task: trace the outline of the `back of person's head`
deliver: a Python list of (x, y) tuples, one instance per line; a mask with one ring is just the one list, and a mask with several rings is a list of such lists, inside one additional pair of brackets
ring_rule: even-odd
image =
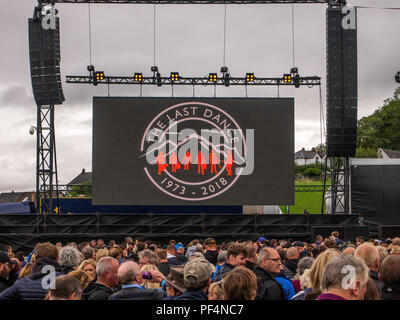
[(223, 251), (219, 252), (218, 257), (218, 264), (223, 264), (227, 262), (228, 260), (228, 254), (227, 250), (221, 250)]
[(299, 253), (296, 247), (290, 247), (287, 251), (286, 255), (286, 259), (298, 259), (299, 257)]
[(99, 261), (101, 258), (109, 256), (109, 250), (105, 248), (98, 250), (96, 254), (96, 262), (100, 262)]
[(332, 289), (341, 290), (358, 289), (361, 294), (356, 298), (364, 299), (364, 292), (368, 279), (368, 274), (369, 270), (363, 259), (350, 255), (344, 255), (340, 254), (330, 260), (326, 265), (323, 271), (320, 287), (322, 292), (331, 290)]
[(114, 247), (110, 249), (109, 252), (109, 256), (110, 256), (117, 259), (121, 256), (121, 252), (119, 248)]
[(254, 273), (245, 267), (241, 266), (242, 267), (237, 267), (228, 273), (224, 278), (222, 282), (223, 290), (224, 300), (254, 300), (257, 292), (257, 279)]
[(167, 251), (164, 249), (156, 249), (155, 254), (156, 254), (158, 259), (161, 260), (167, 260)]
[(70, 267), (74, 267), (79, 266), (82, 261), (81, 260), (79, 253), (79, 251), (73, 247), (67, 246), (60, 249), (59, 254), (59, 261), (58, 261), (61, 266)]
[(204, 244), (206, 248), (207, 249), (211, 250), (215, 250), (217, 249), (217, 245), (215, 239), (213, 238), (207, 238), (206, 240), (205, 238)]
[(246, 246), (242, 244), (231, 244), (228, 248), (227, 252), (228, 258), (229, 261), (229, 256), (233, 256), (235, 257), (239, 255), (243, 255), (245, 258), (247, 254), (246, 247)]
[(35, 253), (35, 259), (36, 261), (41, 258), (45, 258), (53, 260), (57, 260), (58, 258), (58, 252), (57, 247), (49, 242), (45, 243), (40, 243)]
[(297, 266), (297, 270), (296, 271), (298, 276), (301, 276), (304, 272), (306, 269), (310, 269), (315, 260), (314, 258), (310, 257), (304, 257), (300, 259)]
[(70, 275), (64, 275), (56, 278), (55, 281), (55, 286), (51, 286), (55, 289), (50, 289), (46, 299), (51, 300), (80, 300), (83, 290), (80, 283), (74, 276)]
[(309, 277), (310, 275), (310, 281), (312, 289), (319, 290), (323, 271), (327, 263), (335, 257), (339, 255), (340, 254), (336, 251), (338, 250), (331, 249), (327, 249), (318, 255), (318, 256), (311, 267), (310, 270)]
[(246, 259), (253, 260), (256, 258), (256, 249), (251, 245), (246, 245)]
[(368, 277), (367, 286), (366, 291), (364, 296), (364, 300), (381, 300), (381, 297), (379, 289), (378, 289), (373, 280), (371, 277)]
[(103, 279), (106, 273), (113, 273), (113, 262), (119, 263), (118, 262), (118, 261), (114, 258), (107, 256), (106, 257), (102, 257), (97, 263), (96, 265), (96, 269), (97, 279), (101, 280), (102, 279)]
[(214, 271), (210, 263), (206, 259), (198, 258), (197, 259), (187, 262), (184, 268), (184, 284), (186, 289), (193, 290), (201, 290), (207, 287), (210, 282), (211, 277)]
[(379, 273), (380, 273), (380, 280), (386, 285), (390, 285), (396, 283), (400, 283), (400, 255), (390, 255), (383, 260)]
[(385, 247), (381, 246), (377, 246), (376, 248), (378, 249), (380, 256), (380, 262), (381, 264), (383, 260), (388, 256), (389, 256), (389, 252), (388, 251)]
[(142, 251), (138, 254), (140, 261), (145, 260), (145, 263), (142, 264), (149, 264), (156, 265), (157, 263), (157, 255), (152, 251), (147, 249)]
[(390, 254), (392, 255), (396, 255), (400, 254), (400, 246), (398, 245), (394, 245), (391, 249)]
[(137, 253), (144, 250), (146, 246), (145, 242), (139, 241), (136, 246), (137, 250)]
[(377, 271), (379, 270), (380, 260), (380, 254), (376, 246), (370, 242), (366, 242), (357, 247), (357, 248), (354, 253), (355, 256), (358, 257), (362, 258), (368, 267), (368, 268), (372, 270)]
[(138, 264), (132, 261), (127, 261), (123, 263), (122, 263), (118, 270), (118, 279), (119, 281), (122, 285), (126, 284), (130, 284), (136, 281), (136, 278), (139, 272), (141, 272), (141, 271)]
[(74, 270), (68, 273), (68, 275), (70, 275), (74, 277), (79, 281), (82, 288), (84, 290), (92, 280), (94, 280), (92, 276), (87, 272), (84, 271), (80, 269), (76, 269), (78, 270)]
[[(211, 300), (223, 300), (223, 293), (222, 282), (215, 282), (211, 284), (208, 290), (208, 299)], [(214, 299), (211, 299), (211, 295), (212, 297)]]
[(334, 231), (330, 234), (336, 238), (339, 238), (339, 232), (338, 231)]
[(400, 246), (400, 238), (398, 237), (394, 237), (396, 238), (392, 239), (392, 244), (395, 246)]
[(84, 258), (85, 260), (92, 259), (95, 251), (94, 250), (92, 247), (88, 246), (85, 247), (81, 250), (83, 251), (81, 251), (84, 256)]

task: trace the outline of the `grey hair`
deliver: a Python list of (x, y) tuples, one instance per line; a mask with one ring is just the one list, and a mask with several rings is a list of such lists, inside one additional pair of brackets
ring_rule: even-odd
[(259, 265), (260, 265), (262, 261), (266, 258), (269, 258), (270, 256), (270, 254), (268, 250), (266, 249), (268, 248), (265, 248), (261, 250), (258, 255), (256, 260), (256, 264)]
[(88, 246), (82, 249), (82, 254), (83, 254), (85, 259), (83, 260), (91, 259), (93, 258), (94, 250), (92, 247)]
[(225, 250), (221, 251), (218, 255), (218, 263), (224, 263), (228, 261), (228, 255), (227, 250)]
[(49, 290), (49, 296), (50, 300), (67, 300), (74, 292), (79, 297), (82, 293), (83, 289), (78, 279), (73, 276), (69, 275), (63, 275), (56, 278), (52, 283), (54, 289)]
[(196, 251), (192, 253), (189, 258), (190, 261), (198, 258), (202, 258), (205, 259), (204, 255), (200, 252)]
[(113, 261), (118, 262), (115, 258), (107, 256), (104, 256), (106, 257), (102, 257), (97, 263), (96, 268), (96, 273), (98, 278), (103, 278), (106, 272), (107, 273), (112, 273), (113, 269)]
[(144, 250), (139, 253), (139, 258), (146, 258), (149, 262), (151, 264), (157, 264), (158, 258), (157, 260), (157, 256), (153, 251), (149, 250)]
[[(368, 279), (368, 274), (369, 270), (363, 259), (350, 255), (338, 255), (328, 262), (325, 267), (322, 274), (322, 278), (320, 287), (321, 291), (328, 290), (332, 288), (340, 289), (344, 289), (343, 284), (347, 285), (353, 283), (356, 279), (361, 281), (365, 285)], [(350, 278), (350, 283), (344, 278), (351, 275), (351, 269), (355, 270), (354, 271), (354, 278)]]
[(296, 272), (300, 277), (303, 274), (306, 269), (310, 269), (312, 265), (315, 260), (314, 258), (310, 257), (304, 257), (299, 260)]
[(121, 284), (128, 284), (134, 282), (137, 275), (141, 271), (139, 267), (135, 262), (131, 261), (127, 261), (123, 263), (122, 263), (119, 269), (118, 270), (118, 279)]
[(61, 248), (59, 252), (59, 259), (58, 261), (61, 266), (70, 267), (72, 267), (79, 266), (81, 262), (81, 257), (79, 251), (75, 248), (70, 246), (66, 246), (66, 247)]

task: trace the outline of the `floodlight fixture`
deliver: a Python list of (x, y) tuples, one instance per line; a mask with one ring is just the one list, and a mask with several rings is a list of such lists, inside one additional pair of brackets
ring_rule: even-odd
[(227, 88), (230, 84), (230, 74), (227, 72), (225, 72), (223, 78), (224, 84)]
[(209, 73), (208, 80), (209, 82), (213, 82), (216, 83), (218, 79), (217, 73)]
[(298, 74), (298, 68), (297, 67), (293, 67), (290, 69), (290, 73), (293, 74)]
[(95, 72), (95, 77), (97, 81), (99, 81), (104, 80), (105, 76), (103, 71), (99, 71)]
[(135, 73), (134, 76), (134, 81), (137, 82), (141, 82), (143, 81), (143, 77), (142, 73)]
[(220, 72), (222, 73), (226, 73), (228, 71), (228, 67), (224, 66), (222, 68), (221, 66)]
[(152, 72), (158, 72), (158, 67), (156, 66), (152, 66), (151, 69)]
[(170, 77), (171, 81), (174, 82), (179, 81), (179, 73), (177, 72), (171, 72)]
[(246, 73), (246, 77), (245, 80), (246, 78), (246, 83), (254, 82), (254, 73)]
[(284, 74), (283, 79), (285, 84), (286, 83), (291, 83), (292, 81), (292, 75), (290, 74)]
[(157, 84), (157, 86), (162, 86), (162, 82), (161, 75), (158, 71), (156, 74)]

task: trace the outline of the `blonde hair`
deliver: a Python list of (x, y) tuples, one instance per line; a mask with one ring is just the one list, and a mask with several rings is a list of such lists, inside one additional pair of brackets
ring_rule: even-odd
[(85, 260), (80, 264), (78, 269), (80, 270), (84, 270), (82, 269), (87, 265), (91, 265), (95, 268), (93, 269), (96, 269), (96, 261), (95, 261), (92, 259), (88, 259), (86, 260)]
[(213, 292), (217, 298), (217, 300), (223, 300), (223, 291), (221, 283), (215, 282), (211, 284), (208, 290), (209, 293), (211, 293)]
[(18, 276), (18, 279), (20, 279), (24, 278), (30, 274), (32, 270), (34, 263), (32, 262), (30, 262), (26, 264), (21, 270)]
[(400, 246), (396, 245), (394, 245), (391, 250), (390, 252), (391, 256), (393, 254), (400, 254)]
[(96, 255), (96, 263), (98, 263), (101, 258), (104, 257), (109, 256), (109, 250), (105, 248), (103, 249), (98, 250), (97, 254)]
[(84, 290), (91, 281), (94, 280), (92, 276), (87, 272), (84, 271), (80, 269), (76, 270), (67, 273), (77, 279), (79, 281), (82, 288)]
[[(149, 282), (149, 280), (147, 280), (143, 279), (143, 284), (142, 284), (144, 288), (153, 289), (158, 289), (160, 288), (160, 284), (159, 283)], [(147, 272), (150, 270), (154, 270), (159, 271), (159, 270), (156, 266), (149, 264), (145, 264), (141, 269), (141, 271)]]
[(318, 255), (318, 256), (312, 265), (310, 269), (309, 275), (311, 288), (319, 291), (322, 278), (322, 274), (325, 267), (328, 262), (333, 258), (339, 255), (340, 254), (337, 250), (333, 249), (327, 249)]

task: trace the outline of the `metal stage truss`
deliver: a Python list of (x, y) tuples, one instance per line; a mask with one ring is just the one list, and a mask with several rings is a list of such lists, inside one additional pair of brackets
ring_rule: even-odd
[(83, 4), (83, 3), (104, 4), (160, 4), (164, 5), (169, 4), (220, 4), (286, 4), (321, 4), (340, 5), (346, 1), (344, 0), (38, 0), (38, 3), (42, 5), (58, 3)]

